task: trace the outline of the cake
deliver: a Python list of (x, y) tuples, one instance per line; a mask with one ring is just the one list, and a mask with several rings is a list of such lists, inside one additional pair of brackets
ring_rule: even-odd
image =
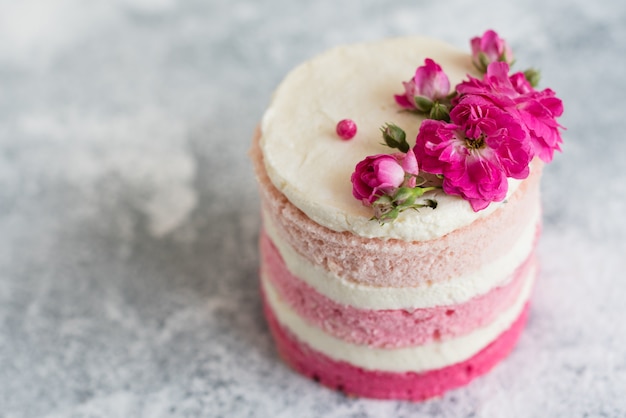
[[(559, 148), (560, 102), (549, 89), (537, 91), (531, 84), (535, 72), (509, 73), (512, 56), (508, 45), (491, 30), (481, 37), (472, 41), (472, 54), (429, 38), (407, 37), (336, 47), (294, 68), (278, 87), (254, 137), (251, 154), (259, 184), (263, 226), (260, 235), (260, 281), (265, 315), (281, 358), (296, 371), (324, 385), (353, 396), (420, 401), (464, 385), (488, 371), (512, 351), (528, 317), (530, 297), (537, 272), (536, 247), (541, 228), (540, 181), (543, 166)], [(402, 167), (397, 184), (371, 184), (375, 161)], [(477, 143), (445, 141), (445, 131), (483, 129)], [(449, 152), (467, 145), (466, 172), (458, 174)], [(403, 148), (396, 134), (401, 131), (410, 147), (391, 153), (389, 147)], [(513, 93), (496, 83), (503, 70)], [(482, 114), (475, 124), (465, 107)], [(341, 120), (349, 120), (348, 133), (338, 128)], [(483, 176), (473, 173), (483, 166)], [(483, 164), (474, 170), (471, 161)], [(473, 149), (484, 154), (469, 156)], [(486, 128), (493, 120), (497, 129)], [(446, 89), (447, 82), (458, 87)]]

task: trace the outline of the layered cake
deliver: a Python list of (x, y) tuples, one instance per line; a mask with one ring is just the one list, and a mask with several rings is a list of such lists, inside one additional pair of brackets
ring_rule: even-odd
[(511, 72), (512, 55), (508, 46), (492, 30), (472, 40), (472, 52), (465, 52), (435, 40), (413, 37), (344, 46), (327, 51), (294, 69), (278, 87), (255, 135), (251, 153), (260, 187), (263, 227), (260, 235), (261, 287), (266, 317), (281, 357), (296, 371), (348, 395), (387, 399), (424, 400), (463, 385), (492, 368), (511, 351), (525, 323), (537, 267), (535, 250), (541, 224), (539, 185), (543, 163), (550, 161), (561, 141), (557, 119), (563, 109), (551, 89), (535, 90), (536, 72)]

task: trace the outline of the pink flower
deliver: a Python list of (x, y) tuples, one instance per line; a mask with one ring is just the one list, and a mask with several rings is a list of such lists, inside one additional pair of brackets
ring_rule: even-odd
[(402, 167), (405, 173), (416, 175), (420, 174), (419, 173), (419, 169), (417, 160), (415, 155), (412, 149), (409, 149), (407, 153), (396, 153), (391, 155), (398, 161)]
[(403, 83), (405, 90), (404, 94), (400, 95), (395, 95), (395, 99), (398, 104), (404, 108), (412, 109), (414, 108), (423, 112), (429, 112), (433, 105), (433, 102), (446, 98), (450, 90), (450, 83), (448, 78), (440, 66), (431, 59), (425, 59), (425, 65), (417, 68), (414, 77), (410, 80)]
[(513, 61), (513, 55), (511, 50), (506, 41), (500, 38), (496, 32), (492, 30), (488, 30), (480, 37), (475, 37), (471, 39), (472, 59), (473, 64), (482, 72), (484, 73), (490, 63), (497, 62), (504, 62), (511, 65)]
[(516, 119), (487, 100), (477, 96), (469, 96), (457, 104), (450, 113), (451, 123), (429, 120), (422, 122), (414, 150), (421, 168), (426, 172), (443, 175), (443, 189), (447, 194), (458, 195), (469, 201), (474, 211), (484, 209), (490, 202), (504, 200), (508, 188), (507, 177), (524, 178), (529, 174), (528, 166), (531, 159), (529, 145), (526, 139), (526, 133)]
[(533, 88), (521, 72), (508, 76), (509, 66), (505, 63), (492, 63), (488, 67), (483, 80), (471, 77), (457, 86), (457, 90), (460, 96), (454, 103), (458, 103), (464, 100), (464, 96), (477, 95), (482, 97), (501, 109), (511, 114), (521, 122), (528, 136), (531, 146), (533, 156), (537, 156), (545, 162), (551, 162), (555, 150), (559, 150), (562, 139), (560, 133), (561, 125), (555, 120), (563, 114), (563, 108), (561, 100), (557, 98), (552, 90), (548, 89), (537, 91)]
[[(517, 72), (510, 76), (509, 79), (513, 88), (517, 93), (522, 94), (526, 94), (530, 93), (534, 91), (534, 89), (528, 80), (527, 80), (525, 75), (521, 72)], [(506, 67), (500, 66), (498, 66), (504, 68)]]
[[(496, 153), (493, 155), (506, 176), (518, 179), (523, 179), (529, 176), (529, 164), (532, 157), (530, 147), (526, 139), (526, 133), (523, 127), (515, 117), (495, 106), (487, 100), (479, 96), (466, 96), (461, 101), (451, 112), (451, 122), (464, 127), (466, 142), (471, 148), (480, 149), (480, 147), (476, 148), (482, 142)], [(489, 153), (483, 152), (483, 157)]]
[[(410, 150), (406, 154), (402, 153), (397, 153), (392, 155), (380, 154), (367, 157), (356, 165), (355, 170), (351, 177), (353, 188), (353, 196), (357, 199), (362, 201), (364, 205), (369, 206), (378, 199), (381, 195), (392, 195), (398, 187), (405, 183), (406, 173), (417, 175), (418, 171), (417, 161), (413, 152)], [(415, 186), (415, 181), (413, 177), (409, 176), (413, 181), (413, 186)], [(409, 179), (408, 186), (412, 187)]]
[(562, 142), (560, 131), (561, 126), (555, 119), (563, 114), (563, 108), (562, 101), (556, 97), (554, 92), (548, 88), (540, 92), (533, 92), (523, 100), (517, 100), (517, 108), (520, 118), (529, 134), (534, 155), (535, 155), (545, 162), (551, 162), (555, 150), (560, 151), (560, 145)]
[(398, 153), (394, 154), (400, 163), (405, 173), (405, 174), (409, 174), (412, 176), (405, 176), (406, 180), (403, 185), (407, 187), (416, 187), (416, 180), (415, 176), (419, 175), (419, 168), (417, 160), (413, 150), (409, 149), (407, 153)]
[[(481, 95), (488, 98), (500, 107), (514, 106), (514, 99), (522, 95), (524, 90), (534, 90), (528, 83), (524, 84), (516, 73), (509, 78), (509, 64), (497, 62), (489, 65), (485, 74), (482, 80), (469, 76), (467, 81), (462, 81), (456, 88), (459, 95), (470, 94)], [(516, 82), (514, 84), (511, 78)]]

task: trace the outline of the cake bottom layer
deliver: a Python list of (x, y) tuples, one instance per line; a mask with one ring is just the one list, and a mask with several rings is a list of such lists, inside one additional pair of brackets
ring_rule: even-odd
[(284, 361), (298, 372), (326, 386), (341, 391), (350, 396), (418, 401), (442, 395), (446, 391), (465, 385), (475, 378), (486, 373), (511, 352), (523, 329), (528, 315), (529, 306), (528, 302), (514, 323), (495, 340), (468, 360), (442, 368), (419, 373), (409, 372), (404, 373), (366, 370), (343, 361), (334, 360), (299, 341), (287, 330), (280, 325), (264, 296), (264, 309), (266, 318), (280, 354)]

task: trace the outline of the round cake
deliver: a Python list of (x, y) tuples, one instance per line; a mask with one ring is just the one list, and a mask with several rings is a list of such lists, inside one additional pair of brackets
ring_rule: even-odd
[[(251, 153), (260, 187), (263, 227), (260, 235), (261, 285), (265, 314), (281, 357), (295, 370), (327, 386), (351, 395), (385, 399), (424, 400), (465, 384), (489, 370), (512, 350), (524, 325), (537, 269), (535, 251), (541, 223), (539, 184), (545, 154), (538, 152), (538, 129), (520, 122), (525, 134), (518, 133), (514, 120), (526, 120), (495, 100), (490, 105), (518, 118), (510, 121), (495, 110), (489, 110), (499, 127), (496, 135), (509, 135), (494, 146), (496, 134), (483, 127), (479, 145), (470, 144), (489, 158), (491, 149), (497, 149), (504, 175), (497, 191), (475, 193), (466, 186), (455, 188), (461, 180), (428, 160), (432, 141), (424, 140), (426, 124), (459, 131), (460, 109), (469, 102), (472, 108), (487, 109), (470, 90), (497, 69), (491, 67), (482, 80), (475, 53), (467, 53), (435, 40), (417, 37), (407, 37), (333, 48), (294, 69), (278, 87), (254, 137)], [(444, 96), (422, 94), (430, 101), (426, 110), (419, 108), (419, 100), (404, 102), (403, 81), (414, 72), (423, 63), (437, 69), (433, 74), (445, 73), (452, 85), (466, 84)], [(374, 188), (371, 198), (362, 198), (357, 190), (358, 164), (369, 156), (403, 163), (401, 185)], [(411, 149), (391, 154), (384, 138), (385, 126), (402, 127)], [(349, 119), (358, 129), (347, 137), (336, 128), (338, 121)], [(414, 157), (420, 167), (435, 167), (427, 173), (406, 168)], [(420, 190), (418, 198), (407, 201), (398, 191)], [(513, 170), (505, 161), (524, 159), (525, 169)], [(433, 103), (447, 103), (442, 118), (432, 111)], [(506, 53), (493, 61), (508, 65)], [(382, 213), (374, 209), (383, 202), (387, 207)], [(517, 144), (502, 150), (509, 139)], [(518, 156), (522, 144), (528, 155)], [(406, 92), (416, 87), (405, 83)]]

